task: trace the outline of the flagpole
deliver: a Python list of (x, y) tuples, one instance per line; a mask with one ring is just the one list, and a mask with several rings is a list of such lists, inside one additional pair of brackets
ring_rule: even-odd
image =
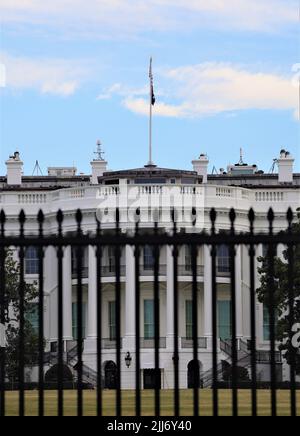
[(151, 166), (153, 165), (152, 158), (152, 124), (153, 108), (152, 110), (153, 104), (152, 100), (153, 94), (153, 87), (152, 64), (152, 57), (150, 60), (149, 79), (149, 102), (150, 106), (149, 127), (149, 160), (148, 165)]

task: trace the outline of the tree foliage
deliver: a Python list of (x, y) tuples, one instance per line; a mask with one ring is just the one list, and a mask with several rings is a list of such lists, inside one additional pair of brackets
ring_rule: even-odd
[[(275, 257), (274, 266), (274, 274), (271, 278), (270, 265), (268, 256), (258, 258), (261, 265), (259, 269), (261, 285), (257, 291), (258, 295), (258, 300), (262, 303), (270, 310), (270, 278), (272, 281), (272, 288), (274, 288), (273, 300), (274, 302), (274, 309), (276, 316), (276, 325), (275, 327), (276, 339), (280, 344), (280, 349), (285, 359), (290, 363), (294, 357), (295, 359), (297, 373), (300, 373), (300, 356), (298, 351), (293, 345), (291, 341), (290, 316), (290, 294), (291, 288), (290, 283), (295, 283), (292, 289), (293, 295), (294, 324), (300, 323), (300, 245), (291, 247), (287, 247), (283, 252), (283, 258)], [(292, 233), (300, 233), (300, 212), (298, 216), (299, 223), (292, 224)], [(289, 259), (293, 259), (292, 265), (293, 275), (290, 274)]]
[[(20, 322), (20, 264), (14, 259), (12, 250), (7, 250), (5, 254), (5, 316), (6, 348), (5, 353), (6, 371), (6, 375), (10, 380), (14, 380), (18, 378), (19, 366)], [(38, 350), (38, 335), (33, 327), (25, 316), (24, 335), (24, 344), (25, 348), (24, 361), (25, 366), (30, 368), (37, 362)], [(24, 283), (24, 311), (27, 316), (33, 311), (34, 303), (38, 296), (37, 283)]]

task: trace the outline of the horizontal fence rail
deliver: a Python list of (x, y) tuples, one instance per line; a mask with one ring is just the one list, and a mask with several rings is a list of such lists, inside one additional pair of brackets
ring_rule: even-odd
[[(84, 232), (83, 211), (76, 212), (76, 232), (64, 232), (64, 215), (62, 211), (57, 212), (57, 230), (50, 234), (46, 231), (46, 219), (42, 211), (38, 212), (36, 232), (30, 235), (26, 228), (27, 218), (22, 210), (19, 216), (19, 233), (13, 235), (5, 230), (8, 220), (2, 209), (0, 217), (0, 417), (11, 414), (10, 389), (18, 392), (18, 416), (26, 415), (27, 406), (26, 395), (33, 385), (38, 392), (38, 416), (45, 416), (48, 390), (57, 390), (57, 416), (69, 414), (66, 404), (66, 390), (76, 390), (76, 414), (81, 417), (85, 412), (84, 390), (95, 391), (95, 414), (103, 417), (107, 412), (107, 389), (115, 392), (114, 410), (108, 410), (117, 417), (128, 415), (126, 393), (131, 386), (134, 396), (134, 409), (130, 412), (140, 418), (144, 413), (144, 391), (148, 386), (153, 392), (153, 414), (157, 417), (171, 412), (175, 417), (182, 416), (186, 410), (184, 400), (189, 395), (191, 407), (190, 413), (197, 417), (202, 415), (204, 404), (209, 395), (212, 415), (217, 416), (224, 412), (223, 395), (230, 393), (229, 415), (237, 416), (241, 414), (240, 389), (245, 388), (250, 392), (249, 414), (256, 416), (260, 414), (259, 393), (263, 385), (270, 395), (268, 405), (272, 416), (281, 415), (282, 364), (286, 367), (287, 381), (283, 387), (288, 394), (288, 408), (285, 413), (295, 417), (299, 412), (297, 397), (299, 390), (299, 350), (294, 343), (300, 321), (299, 297), (300, 234), (296, 216), (291, 209), (287, 211), (285, 228), (279, 232), (274, 230), (275, 215), (271, 208), (266, 218), (268, 226), (265, 232), (255, 232), (256, 217), (253, 210), (248, 211), (249, 228), (241, 233), (236, 230), (237, 215), (233, 208), (229, 213), (229, 227), (227, 231), (218, 231), (218, 213), (213, 208), (210, 213), (211, 230), (197, 231), (197, 211), (191, 211), (195, 227), (185, 232), (177, 227), (175, 210), (172, 215), (173, 221), (167, 231), (156, 222), (152, 229), (142, 227), (137, 209), (135, 228), (125, 232), (121, 229), (119, 210), (116, 210), (115, 228), (106, 231), (95, 217), (94, 231)], [(227, 338), (222, 337), (219, 303), (219, 283), (227, 284)], [(28, 323), (29, 296), (38, 308), (35, 346), (28, 342), (30, 327)], [(263, 284), (266, 291), (264, 295), (264, 327), (269, 337), (259, 338), (257, 307), (262, 298), (258, 290)], [(285, 297), (279, 299), (278, 247), (284, 247), (283, 263), (286, 267), (287, 273), (283, 281)], [(56, 298), (48, 314), (45, 310), (46, 281), (56, 281)], [(28, 262), (27, 251), (33, 246), (36, 250), (38, 263), (34, 275), (28, 281), (27, 268)], [(85, 330), (94, 320), (94, 364), (90, 366), (88, 338)], [(52, 317), (56, 320), (56, 339), (45, 338), (45, 326)], [(182, 308), (181, 283), (188, 287), (191, 308)], [(71, 313), (66, 313), (66, 276), (69, 272), (70, 277)], [(129, 310), (132, 315), (129, 339), (124, 340), (124, 323)], [(242, 306), (248, 323), (246, 336), (242, 331), (240, 307), (247, 300), (246, 306)], [(50, 247), (54, 252), (49, 269), (56, 277), (50, 277), (46, 264), (46, 252)], [(28, 367), (36, 369), (37, 384), (27, 381)], [(72, 318), (72, 330), (67, 342), (65, 331), (67, 323), (66, 315)], [(260, 364), (267, 368), (269, 381), (261, 383)], [(86, 263), (86, 249), (93, 251), (95, 262)], [(182, 247), (188, 247), (189, 258), (184, 262), (180, 256)], [(131, 249), (132, 264), (124, 264), (124, 253)], [(13, 377), (7, 364), (12, 361), (17, 364), (17, 372)], [(152, 296), (146, 301), (142, 289), (146, 282)], [(209, 290), (201, 313), (202, 290), (208, 286)], [(124, 288), (131, 290), (132, 300), (124, 300)], [(226, 248), (225, 264), (220, 263), (220, 250)], [(182, 363), (188, 354), (190, 362), (184, 372)], [(109, 283), (111, 301), (106, 301), (105, 292)], [(258, 264), (263, 269), (261, 282), (257, 277)], [(287, 319), (285, 335), (282, 334), (282, 319)], [(208, 253), (209, 262), (204, 265), (202, 253)], [(171, 257), (171, 263), (167, 264), (162, 251)], [(109, 247), (111, 261), (109, 265), (105, 256)], [(264, 247), (263, 255), (258, 263), (260, 247)], [(166, 303), (169, 315), (167, 322), (164, 316)], [(186, 320), (186, 331), (181, 330), (184, 316)], [(237, 266), (238, 255), (241, 260), (240, 270)], [(247, 280), (247, 298), (243, 294)], [(89, 290), (87, 303), (85, 299), (87, 285)], [(167, 323), (167, 334), (161, 334)], [(89, 303), (89, 319), (85, 318)], [(143, 259), (146, 246), (148, 258)], [(203, 327), (203, 315), (208, 320)], [(66, 266), (67, 254), (71, 264)], [(126, 379), (132, 374), (131, 383)], [(165, 389), (169, 392), (166, 400)]]

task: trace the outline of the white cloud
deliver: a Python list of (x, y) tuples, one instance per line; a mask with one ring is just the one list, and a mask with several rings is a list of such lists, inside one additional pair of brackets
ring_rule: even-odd
[(238, 29), (243, 30), (275, 30), (291, 23), (296, 24), (298, 19), (298, 0), (292, 0), (88, 0), (52, 0), (48, 2), (41, 0), (1, 0), (1, 21), (7, 23), (26, 23), (38, 25), (49, 25), (60, 29), (61, 31), (82, 34), (98, 35), (103, 37), (122, 36), (126, 34), (132, 35), (146, 31), (157, 30), (164, 31), (172, 29), (181, 30), (186, 30), (196, 27), (205, 27)]
[(0, 64), (0, 87), (5, 87), (6, 85), (6, 72), (5, 65), (1, 63)]
[(210, 20), (213, 19), (217, 27), (230, 27), (248, 30), (260, 30), (262, 29), (271, 30), (274, 24), (281, 26), (287, 23), (296, 23), (298, 19), (298, 9), (299, 5), (297, 0), (208, 0), (158, 0), (161, 4), (180, 7), (190, 11), (194, 14), (204, 14), (205, 18), (212, 24)]
[(22, 57), (15, 57), (5, 53), (0, 53), (0, 62), (5, 65), (6, 75), (6, 87), (17, 90), (24, 89), (34, 89), (43, 94), (52, 94), (62, 96), (69, 96), (74, 94), (88, 74), (88, 68), (83, 67), (78, 63), (74, 61), (69, 61), (61, 59), (34, 59)]
[[(166, 94), (170, 95), (180, 103), (176, 104), (159, 101), (153, 112), (156, 116), (183, 117), (200, 117), (222, 113), (235, 112), (248, 109), (269, 110), (287, 110), (296, 111), (298, 106), (298, 92), (293, 83), (292, 78), (270, 73), (249, 71), (236, 65), (217, 63), (208, 63), (192, 66), (188, 66), (165, 71), (164, 76), (168, 90)], [(128, 109), (136, 113), (144, 115), (148, 114), (149, 103), (147, 99), (129, 97), (122, 102)]]
[[(176, 106), (163, 103), (158, 103), (154, 109), (154, 113), (156, 116), (180, 118), (185, 116), (183, 108), (180, 106)], [(133, 99), (135, 98), (128, 98), (123, 101), (123, 105), (128, 109), (133, 112), (142, 115), (149, 115), (149, 102), (145, 99), (139, 98)]]
[(108, 100), (112, 98), (116, 95), (121, 97), (132, 98), (136, 97), (145, 96), (150, 93), (149, 92), (149, 86), (142, 87), (136, 88), (138, 87), (131, 87), (124, 85), (120, 83), (116, 83), (111, 86), (110, 87), (103, 90), (102, 93), (97, 96), (97, 100)]

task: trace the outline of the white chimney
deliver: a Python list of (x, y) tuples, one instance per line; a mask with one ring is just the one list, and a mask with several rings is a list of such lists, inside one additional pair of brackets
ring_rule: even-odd
[(293, 165), (295, 160), (291, 155), (290, 153), (284, 150), (283, 149), (280, 153), (280, 158), (278, 159), (279, 177), (279, 183), (292, 183), (293, 181)]
[(13, 156), (10, 156), (9, 160), (6, 161), (7, 171), (7, 183), (8, 185), (19, 186), (22, 184), (22, 178), (23, 162), (21, 161), (19, 152), (15, 152)]
[(96, 185), (98, 184), (98, 177), (102, 177), (103, 175), (107, 170), (107, 161), (103, 160), (93, 160), (91, 163), (92, 171), (91, 184)]
[(208, 180), (208, 169), (209, 161), (207, 155), (203, 154), (201, 154), (199, 158), (199, 159), (192, 161), (193, 168), (196, 173), (197, 171), (197, 174), (203, 177), (203, 183), (206, 184)]

